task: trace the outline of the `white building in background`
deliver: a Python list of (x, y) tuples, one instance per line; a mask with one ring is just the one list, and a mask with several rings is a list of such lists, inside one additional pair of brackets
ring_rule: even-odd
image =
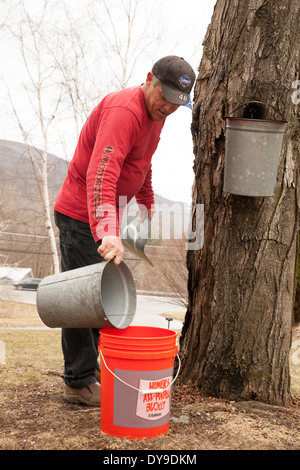
[(8, 266), (4, 267), (0, 267), (0, 283), (3, 284), (14, 284), (15, 282), (19, 282), (24, 280), (24, 279), (33, 277), (32, 269), (31, 268), (27, 268), (11, 267)]

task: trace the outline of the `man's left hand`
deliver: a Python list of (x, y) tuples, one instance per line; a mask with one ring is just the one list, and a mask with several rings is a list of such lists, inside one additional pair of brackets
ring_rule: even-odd
[(102, 242), (97, 251), (104, 259), (109, 260), (113, 260), (113, 264), (119, 265), (121, 262), (123, 258), (124, 253), (124, 249), (121, 238), (118, 236), (107, 236), (102, 239)]

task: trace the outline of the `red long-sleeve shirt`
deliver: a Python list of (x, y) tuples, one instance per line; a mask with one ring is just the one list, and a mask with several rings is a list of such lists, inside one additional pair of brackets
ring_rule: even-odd
[(94, 239), (98, 241), (106, 235), (119, 235), (119, 214), (127, 203), (135, 196), (138, 204), (143, 204), (148, 210), (154, 203), (154, 193), (152, 187), (151, 159), (157, 147), (164, 121), (154, 121), (146, 109), (142, 87), (132, 87), (108, 95), (96, 106), (82, 129), (74, 155), (69, 165), (67, 176), (61, 188), (54, 206), (55, 210), (75, 219), (89, 223)]

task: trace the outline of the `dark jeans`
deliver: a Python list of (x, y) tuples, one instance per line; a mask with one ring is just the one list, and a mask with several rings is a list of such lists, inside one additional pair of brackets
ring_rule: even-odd
[[(98, 348), (99, 330), (91, 328), (62, 328), (62, 347), (65, 367), (64, 374), (65, 384), (73, 388), (82, 388), (95, 382), (95, 369), (99, 369), (98, 358)], [(54, 210), (55, 222), (59, 230), (59, 234), (61, 257), (61, 265), (62, 271), (66, 271), (82, 267), (100, 262), (104, 260), (97, 252), (98, 244), (96, 244), (91, 233), (89, 224), (74, 219), (66, 216)]]

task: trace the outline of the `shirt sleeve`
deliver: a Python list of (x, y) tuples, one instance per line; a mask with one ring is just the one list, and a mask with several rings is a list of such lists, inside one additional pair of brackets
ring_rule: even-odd
[(132, 146), (136, 132), (136, 118), (132, 112), (124, 108), (116, 107), (103, 110), (96, 129), (97, 134), (86, 177), (87, 191), (87, 199), (90, 227), (95, 240), (99, 242), (104, 236), (113, 235), (119, 235), (119, 230), (118, 211), (116, 197), (116, 189), (124, 161)]
[(154, 197), (154, 193), (152, 185), (152, 166), (151, 163), (144, 182), (142, 187), (138, 193), (136, 195), (136, 200), (140, 210), (145, 209), (149, 209), (154, 208), (155, 201)]

